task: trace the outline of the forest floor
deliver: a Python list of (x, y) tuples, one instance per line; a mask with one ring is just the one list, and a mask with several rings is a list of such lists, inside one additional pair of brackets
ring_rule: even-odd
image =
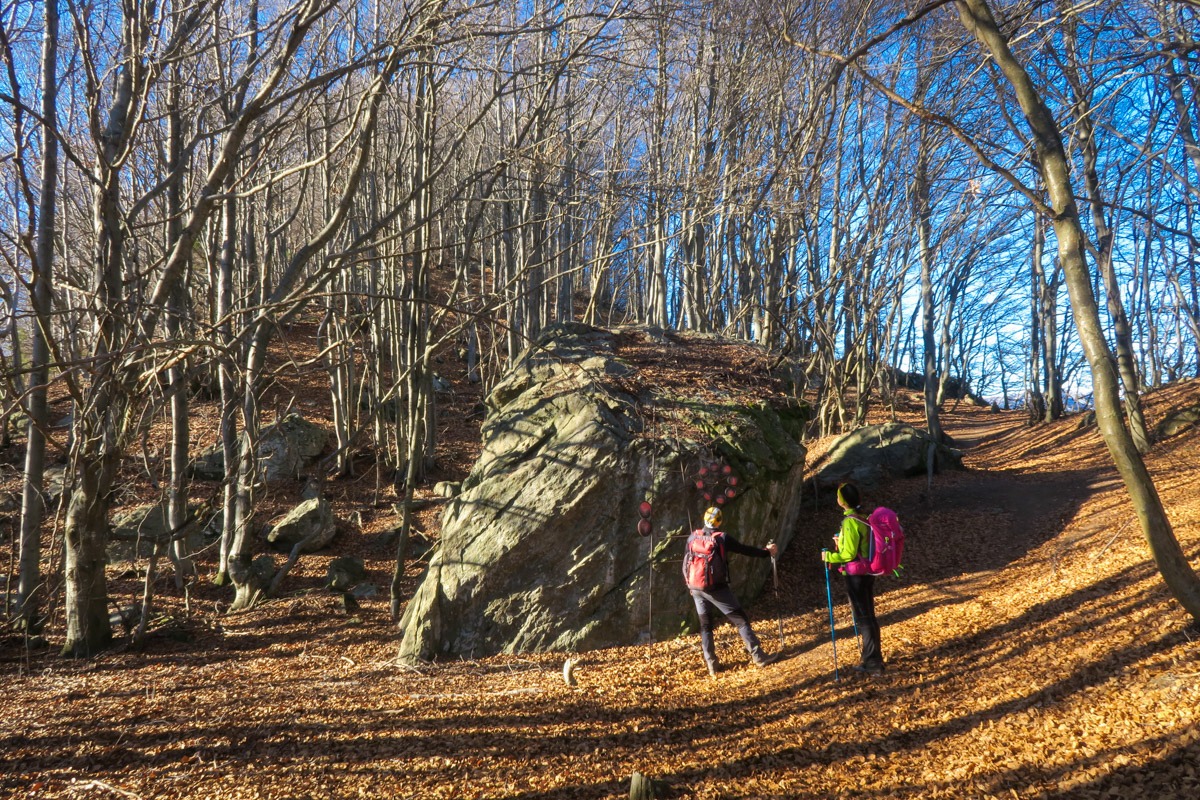
[[(220, 614), (228, 592), (197, 583), (185, 606), (163, 582), (160, 612), (143, 653), (121, 645), (87, 662), (62, 660), (50, 649), (28, 651), (12, 636), (0, 642), (0, 798), (81, 798), (627, 798), (633, 771), (660, 781), (660, 796), (686, 798), (1196, 798), (1200, 791), (1200, 632), (1168, 593), (1151, 560), (1126, 494), (1094, 426), (1080, 429), (1077, 418), (1030, 427), (1022, 414), (964, 406), (946, 409), (944, 425), (966, 453), (967, 471), (896, 481), (866, 501), (895, 507), (909, 535), (903, 579), (879, 578), (878, 607), (887, 672), (874, 678), (854, 674), (856, 641), (843, 589), (834, 586), (837, 671), (818, 551), (839, 523), (837, 510), (815, 504), (779, 565), (780, 587), (750, 606), (756, 629), (769, 650), (782, 649), (785, 659), (763, 670), (749, 666), (733, 628), (722, 624), (716, 636), (725, 671), (709, 679), (694, 636), (583, 654), (571, 687), (561, 677), (565, 654), (505, 656), (412, 668), (396, 663), (397, 634), (387, 612), (390, 546), (379, 492), (366, 477), (334, 497), (344, 515), (356, 508), (362, 524), (338, 553), (363, 555), (380, 593), (349, 614), (321, 587), (324, 561), (308, 557), (292, 572), (285, 595), (241, 615)], [(1200, 432), (1194, 429), (1157, 444), (1147, 460), (1185, 553), (1200, 568)], [(1200, 402), (1200, 380), (1157, 391), (1146, 400), (1152, 424), (1172, 409)], [(469, 466), (475, 433), (448, 430), (447, 478)], [(116, 582), (113, 594), (140, 592), (138, 581)], [(436, 513), (418, 521), (434, 535)], [(827, 441), (809, 449), (814, 464)]]

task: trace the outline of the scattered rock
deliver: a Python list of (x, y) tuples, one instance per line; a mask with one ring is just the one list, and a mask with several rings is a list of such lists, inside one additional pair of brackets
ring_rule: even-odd
[(327, 574), (326, 587), (336, 591), (348, 591), (365, 579), (366, 573), (364, 564), (361, 559), (352, 557), (339, 557), (332, 560), (329, 565)]
[(140, 621), (142, 610), (141, 603), (131, 605), (119, 608), (110, 613), (109, 620), (109, 626), (115, 629), (119, 628), (123, 630), (126, 635), (130, 634)]
[(1159, 439), (1169, 438), (1200, 424), (1200, 404), (1170, 412), (1156, 427), (1156, 434)]
[(57, 464), (45, 466), (43, 477), (46, 502), (48, 507), (52, 507), (58, 504), (63, 495), (67, 481), (66, 466)]
[(303, 502), (286, 514), (284, 518), (273, 526), (267, 536), (269, 542), (279, 548), (289, 550), (299, 544), (301, 553), (312, 553), (330, 544), (336, 534), (336, 528), (332, 506), (321, 496)]
[(629, 800), (655, 800), (666, 797), (666, 783), (651, 778), (639, 772), (632, 772), (629, 796)]
[(435, 495), (444, 498), (452, 498), (459, 494), (461, 490), (461, 482), (447, 481), (441, 481), (434, 484), (433, 490)]
[(565, 660), (562, 671), (564, 683), (568, 686), (576, 686), (577, 682), (575, 675), (575, 670), (579, 662), (578, 658), (569, 658)]
[[(879, 425), (867, 426), (842, 437), (830, 448), (825, 465), (818, 470), (814, 480), (820, 489), (831, 489), (843, 482), (853, 482), (866, 489), (878, 488), (888, 477), (909, 477), (926, 474), (932, 440), (927, 432), (904, 423), (893, 422)], [(935, 446), (935, 471), (945, 469), (964, 470), (961, 451), (940, 444)]]
[[(306, 469), (312, 465), (328, 444), (330, 433), (323, 428), (307, 420), (297, 412), (293, 412), (261, 431), (257, 451), (259, 476), (267, 482), (295, 479)], [(205, 480), (223, 480), (225, 473), (223, 447), (218, 443), (196, 457), (191, 466), (191, 472), (195, 478)]]
[[(151, 556), (156, 545), (161, 544), (163, 554), (168, 546), (170, 529), (167, 523), (167, 510), (165, 502), (140, 505), (116, 511), (111, 521), (111, 530), (107, 552), (109, 564), (132, 561), (136, 558), (147, 558)], [(180, 532), (186, 539), (189, 553), (203, 546), (203, 528), (209, 521), (206, 514), (204, 519), (195, 519)], [(197, 515), (202, 513), (205, 503), (194, 500), (190, 505), (190, 514)]]

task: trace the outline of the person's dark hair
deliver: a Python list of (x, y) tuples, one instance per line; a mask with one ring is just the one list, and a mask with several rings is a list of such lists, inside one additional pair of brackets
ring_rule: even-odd
[(838, 488), (838, 493), (844, 502), (852, 508), (858, 508), (861, 502), (859, 490), (853, 484), (843, 484)]

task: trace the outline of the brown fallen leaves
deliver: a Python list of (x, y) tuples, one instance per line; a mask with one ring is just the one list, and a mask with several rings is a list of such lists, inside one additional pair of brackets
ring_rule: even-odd
[[(830, 509), (811, 512), (779, 566), (783, 589), (751, 606), (756, 628), (769, 650), (779, 647), (777, 617), (782, 617), (786, 659), (762, 671), (749, 665), (731, 628), (722, 625), (716, 639), (726, 670), (713, 680), (706, 676), (694, 637), (579, 655), (574, 687), (562, 680), (564, 653), (511, 656), (410, 668), (393, 662), (397, 642), (384, 595), (363, 600), (357, 616), (346, 617), (319, 587), (323, 564), (316, 556), (298, 564), (292, 595), (240, 616), (214, 614), (220, 592), (197, 586), (189, 617), (164, 583), (163, 611), (144, 655), (117, 649), (89, 662), (67, 662), (5, 642), (0, 678), (5, 704), (0, 740), (0, 796), (16, 798), (615, 798), (627, 796), (633, 771), (667, 782), (673, 796), (692, 798), (1192, 798), (1200, 796), (1200, 634), (1162, 586), (1095, 431), (1076, 432), (1073, 421), (1027, 429), (1019, 416), (972, 410), (947, 414), (946, 428), (967, 445), (970, 472), (897, 482), (867, 500), (896, 507), (910, 535), (905, 579), (880, 579), (878, 605), (888, 672), (872, 679), (852, 675), (856, 642), (843, 590), (835, 586), (839, 682), (835, 680), (823, 579), (815, 555), (837, 523)], [(1158, 444), (1149, 460), (1185, 551), (1200, 566), (1200, 432)], [(359, 545), (375, 583), (386, 586), (389, 549), (366, 533)], [(1200, 383), (1191, 382), (1154, 395), (1150, 416), (1197, 398)]]

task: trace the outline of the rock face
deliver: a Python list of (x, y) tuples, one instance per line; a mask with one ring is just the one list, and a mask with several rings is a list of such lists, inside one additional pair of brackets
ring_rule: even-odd
[[(573, 323), (551, 327), (489, 397), (482, 456), (444, 513), (440, 545), (402, 619), (401, 657), (410, 661), (550, 650), (583, 650), (675, 636), (695, 621), (694, 611), (680, 574), (684, 537), (699, 521), (706, 503), (696, 485), (700, 467), (720, 460), (738, 480), (736, 496), (727, 503), (724, 528), (743, 541), (760, 547), (772, 539), (785, 548), (798, 521), (805, 449), (798, 443), (804, 419), (802, 410), (701, 402), (691, 398), (665, 398), (687, 417), (695, 437), (676, 438), (649, 431), (642, 423), (659, 412), (637, 388), (639, 371), (617, 359), (617, 334)], [(745, 603), (753, 599), (770, 575), (770, 560), (732, 556), (733, 588)], [(651, 503), (652, 532), (638, 536), (639, 505)]]
[[(887, 478), (920, 476), (927, 472), (931, 438), (927, 432), (904, 423), (888, 423), (861, 428), (839, 439), (829, 450), (826, 464), (818, 470), (815, 479), (820, 488), (833, 488), (843, 482), (849, 481), (867, 489), (878, 488)], [(935, 449), (936, 457), (936, 469), (963, 469), (961, 451), (938, 444)]]

